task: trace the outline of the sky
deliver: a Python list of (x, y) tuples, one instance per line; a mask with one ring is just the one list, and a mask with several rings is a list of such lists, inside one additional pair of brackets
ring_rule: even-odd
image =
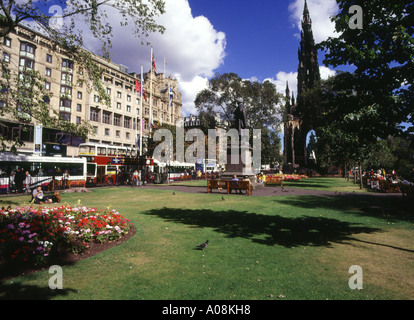
[[(196, 114), (194, 102), (197, 93), (207, 87), (208, 81), (214, 74), (232, 72), (244, 79), (259, 81), (270, 80), (277, 85), (278, 92), (284, 93), (287, 80), (291, 91), (295, 92), (297, 85), (298, 48), (300, 40), (301, 22), (304, 6), (304, 0), (275, 1), (271, 0), (261, 0), (254, 2), (246, 0), (165, 0), (167, 12), (156, 20), (166, 28), (165, 34), (153, 33), (148, 39), (153, 49), (158, 72), (165, 72), (167, 76), (171, 75), (178, 80), (178, 86), (183, 98), (182, 114), (185, 116), (191, 113)], [(129, 72), (140, 72), (141, 63), (145, 72), (150, 70), (150, 47), (144, 45), (125, 27), (118, 27), (122, 17), (115, 14), (109, 14), (110, 22), (114, 25), (111, 55), (112, 61), (129, 67)], [(316, 43), (334, 35), (334, 26), (330, 19), (338, 10), (336, 0), (308, 0), (308, 5), (313, 25), (313, 31)], [(323, 55), (320, 51), (319, 56), (322, 79), (332, 75), (334, 71), (322, 65)], [(99, 46), (93, 38), (88, 38), (86, 33), (84, 39), (88, 49), (93, 50)]]
[[(235, 73), (242, 78), (261, 82), (268, 80), (276, 84), (279, 93), (284, 93), (287, 80), (291, 91), (295, 93), (297, 86), (298, 51), (300, 40), (301, 23), (305, 0), (287, 0), (283, 1), (261, 0), (254, 2), (250, 0), (164, 0), (166, 13), (156, 18), (157, 22), (166, 28), (165, 34), (151, 33), (147, 39), (151, 46), (142, 45), (140, 40), (134, 35), (130, 26), (121, 27), (122, 17), (109, 7), (105, 9), (108, 14), (107, 20), (113, 27), (112, 48), (109, 55), (113, 62), (127, 66), (130, 72), (140, 73), (142, 64), (145, 73), (150, 70), (152, 45), (157, 71), (177, 79), (179, 90), (182, 94), (182, 115), (197, 114), (194, 104), (196, 94), (207, 87), (208, 80), (217, 73)], [(339, 11), (335, 0), (307, 0), (313, 27), (313, 32), (316, 44), (334, 35), (334, 25), (329, 19)], [(80, 20), (77, 24), (77, 29), (82, 30), (85, 48), (95, 53), (101, 46), (84, 26), (84, 22)], [(323, 53), (319, 51), (319, 61), (322, 79), (336, 73), (323, 65)], [(50, 5), (49, 13), (54, 12), (56, 1), (47, 1), (46, 6)]]

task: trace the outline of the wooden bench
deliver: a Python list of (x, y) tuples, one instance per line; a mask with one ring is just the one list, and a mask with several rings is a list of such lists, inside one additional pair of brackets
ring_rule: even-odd
[(250, 196), (250, 194), (251, 196), (253, 191), (253, 187), (250, 181), (239, 181), (219, 180), (207, 180), (207, 192), (210, 193), (214, 189), (222, 190), (220, 189), (227, 190), (227, 194), (230, 194), (232, 190), (238, 190), (242, 191), (242, 190), (246, 191), (246, 194)]
[(280, 184), (281, 187), (283, 187), (283, 181), (282, 177), (268, 176), (266, 176), (266, 181), (264, 182), (265, 186), (266, 187), (268, 183), (273, 184)]

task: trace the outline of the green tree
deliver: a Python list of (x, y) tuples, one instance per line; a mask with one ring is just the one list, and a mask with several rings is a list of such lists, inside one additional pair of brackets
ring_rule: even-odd
[[(350, 94), (344, 97), (348, 102), (349, 106), (354, 105), (354, 109), (371, 108), (377, 112), (380, 121), (371, 125), (371, 131), (376, 135), (384, 138), (401, 130), (400, 124), (404, 122), (412, 123), (413, 117), (414, 93), (413, 89), (414, 69), (414, 23), (414, 2), (407, 0), (390, 1), (384, 0), (355, 1), (351, 0), (337, 0), (340, 11), (333, 19), (339, 37), (329, 39), (321, 43), (321, 47), (325, 50), (325, 65), (335, 67), (348, 65), (353, 66), (355, 70), (346, 82), (340, 79), (341, 89), (348, 90)], [(363, 23), (361, 29), (350, 27), (350, 7), (358, 4), (363, 10)]]
[[(19, 24), (30, 23), (30, 28), (51, 40), (55, 47), (69, 59), (76, 62), (77, 78), (91, 90), (95, 90), (102, 100), (110, 107), (110, 98), (101, 82), (103, 70), (96, 61), (92, 53), (84, 49), (83, 30), (79, 30), (78, 23), (80, 22), (90, 30), (94, 38), (99, 40), (101, 47), (98, 53), (104, 58), (108, 59), (112, 35), (112, 26), (108, 20), (109, 14), (116, 14), (122, 17), (121, 25), (133, 25), (135, 35), (143, 42), (151, 32), (164, 32), (164, 27), (156, 23), (156, 17), (164, 13), (164, 0), (154, 0), (139, 1), (131, 0), (62, 0), (56, 1), (52, 4), (47, 0), (27, 1), (7, 0), (0, 0), (0, 37), (2, 41), (9, 33), (14, 32)], [(44, 87), (45, 80), (37, 71), (26, 68), (19, 74), (10, 72), (8, 64), (2, 61), (1, 66), (0, 91), (1, 117), (20, 122), (28, 122), (30, 118), (33, 122), (41, 123), (44, 127), (58, 128), (63, 131), (85, 138), (91, 130), (89, 123), (74, 124), (59, 118), (59, 114), (52, 109), (48, 103), (51, 97)], [(2, 150), (8, 149), (15, 150), (16, 146), (22, 145), (22, 141), (12, 141), (6, 136), (0, 136)], [(58, 14), (58, 20), (53, 23), (51, 18), (56, 18)]]
[[(214, 124), (212, 114), (218, 114), (221, 119), (221, 125), (227, 130), (235, 127), (235, 111), (239, 103), (243, 103), (246, 109), (247, 125), (247, 129), (262, 129), (262, 163), (271, 163), (280, 162), (280, 140), (278, 133), (280, 129), (281, 117), (281, 111), (279, 105), (283, 98), (277, 91), (275, 85), (269, 81), (261, 83), (254, 81), (244, 80), (234, 73), (226, 73), (224, 74), (217, 74), (211, 79), (209, 88), (198, 93), (195, 100), (195, 106), (204, 119), (208, 120), (209, 125)], [(206, 117), (207, 113), (211, 117)]]
[[(318, 150), (326, 160), (345, 163), (355, 163), (359, 166), (368, 160), (378, 142), (394, 135), (403, 135), (402, 122), (412, 123), (414, 96), (413, 91), (414, 63), (413, 16), (414, 2), (405, 0), (394, 1), (376, 0), (362, 1), (338, 0), (340, 11), (333, 19), (338, 37), (329, 39), (319, 44), (325, 52), (324, 65), (336, 67), (350, 65), (354, 72), (340, 72), (336, 76), (321, 84), (319, 91), (324, 108), (323, 117), (323, 125), (318, 133)], [(359, 5), (363, 12), (362, 28), (351, 28), (350, 20), (353, 13), (349, 12), (352, 5)]]

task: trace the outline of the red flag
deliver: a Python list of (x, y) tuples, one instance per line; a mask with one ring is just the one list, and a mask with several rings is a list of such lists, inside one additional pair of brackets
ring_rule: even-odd
[(156, 67), (155, 63), (154, 54), (152, 57), (152, 64), (155, 71), (156, 71)]
[[(139, 91), (141, 96), (141, 84), (136, 78), (135, 80), (135, 88), (138, 93)], [(142, 89), (142, 93), (144, 97), (145, 101), (147, 101), (147, 99), (146, 94), (144, 89)]]

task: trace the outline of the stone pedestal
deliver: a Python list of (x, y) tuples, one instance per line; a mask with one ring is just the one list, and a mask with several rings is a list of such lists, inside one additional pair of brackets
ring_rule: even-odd
[(252, 169), (252, 149), (249, 145), (243, 146), (234, 146), (228, 145), (227, 152), (227, 163), (224, 171), (221, 178), (223, 180), (231, 180), (235, 174), (240, 181), (247, 176), (251, 181), (254, 187), (256, 186), (256, 177)]

